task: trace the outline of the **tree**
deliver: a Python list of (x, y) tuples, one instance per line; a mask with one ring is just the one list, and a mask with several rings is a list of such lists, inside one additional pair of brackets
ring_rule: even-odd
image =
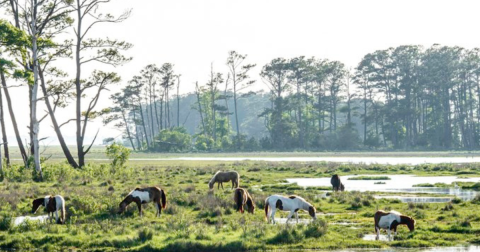
[(230, 51), (227, 60), (227, 65), (232, 79), (233, 89), (233, 98), (234, 106), (235, 122), (237, 134), (236, 140), (236, 148), (239, 149), (240, 147), (240, 127), (238, 117), (238, 99), (241, 98), (248, 97), (245, 95), (240, 96), (238, 93), (247, 88), (255, 83), (255, 80), (251, 80), (249, 75), (249, 71), (254, 68), (257, 64), (245, 64), (242, 62), (246, 59), (247, 55), (241, 55), (234, 51)]
[[(129, 49), (133, 46), (126, 42), (107, 38), (107, 39), (88, 38), (89, 31), (99, 24), (106, 23), (121, 23), (129, 17), (130, 11), (124, 12), (117, 17), (109, 13), (105, 14), (98, 11), (99, 8), (111, 2), (111, 0), (76, 0), (70, 2), (70, 6), (76, 14), (74, 33), (75, 33), (75, 59), (76, 73), (75, 77), (76, 103), (76, 111), (75, 115), (78, 164), (82, 168), (85, 164), (85, 156), (93, 145), (93, 141), (85, 151), (84, 146), (84, 142), (88, 120), (93, 118), (93, 110), (99, 98), (102, 91), (106, 89), (106, 84), (118, 83), (119, 79), (114, 73), (108, 73), (97, 71), (93, 72), (89, 82), (82, 78), (82, 67), (89, 63), (94, 62), (107, 65), (116, 66), (129, 62), (131, 58), (123, 56), (121, 52)], [(97, 87), (97, 92), (91, 99), (87, 111), (82, 111), (82, 101), (85, 90), (92, 87)]]

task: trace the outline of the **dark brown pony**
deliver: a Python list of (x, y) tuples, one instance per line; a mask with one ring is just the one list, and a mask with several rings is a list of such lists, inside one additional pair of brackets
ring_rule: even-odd
[(343, 184), (340, 179), (340, 177), (336, 174), (334, 174), (331, 179), (331, 183), (333, 188), (333, 191), (344, 191), (345, 188)]
[(255, 205), (252, 198), (246, 189), (240, 188), (236, 188), (234, 192), (234, 201), (236, 204), (237, 209), (236, 210), (242, 212), (240, 213), (244, 213), (244, 206), (247, 205), (249, 213), (254, 214), (255, 206)]
[(218, 184), (217, 190), (221, 186), (223, 190), (223, 182), (233, 181), (232, 182), (232, 189), (235, 188), (239, 187), (239, 183), (240, 177), (237, 171), (225, 171), (227, 172), (218, 171), (212, 178), (209, 182), (209, 189), (213, 189), (215, 183), (219, 183)]
[(139, 210), (140, 216), (143, 216), (142, 208), (142, 204), (152, 202), (156, 205), (157, 211), (156, 216), (161, 216), (161, 210), (166, 208), (167, 203), (165, 191), (157, 187), (147, 187), (145, 188), (137, 188), (129, 193), (124, 200), (120, 203), (120, 207), (119, 214), (123, 213), (128, 205), (132, 202), (136, 203)]

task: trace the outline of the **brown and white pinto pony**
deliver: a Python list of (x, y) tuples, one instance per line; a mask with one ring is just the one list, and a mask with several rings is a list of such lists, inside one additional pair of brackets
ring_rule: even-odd
[(139, 215), (143, 217), (142, 204), (153, 202), (157, 209), (156, 217), (161, 215), (161, 210), (166, 208), (167, 203), (165, 191), (157, 187), (147, 187), (145, 188), (137, 188), (130, 192), (126, 197), (120, 204), (120, 209), (118, 213), (120, 214), (124, 212), (127, 206), (132, 202), (136, 203), (139, 210)]
[(244, 213), (244, 207), (245, 205), (249, 206), (247, 211), (252, 214), (254, 214), (255, 205), (252, 198), (246, 189), (240, 188), (236, 188), (234, 192), (234, 198), (233, 198), (237, 208), (236, 210), (242, 212), (240, 213)]
[(375, 213), (374, 219), (375, 223), (376, 240), (378, 240), (380, 233), (380, 229), (384, 229), (388, 231), (388, 239), (391, 240), (390, 234), (392, 229), (394, 232), (394, 237), (397, 233), (397, 225), (405, 225), (409, 228), (410, 232), (414, 231), (416, 221), (411, 217), (403, 215), (398, 212), (394, 211), (387, 212), (380, 210)]
[[(51, 224), (53, 218), (53, 214), (55, 211), (56, 219), (56, 223), (59, 224), (64, 224), (66, 219), (65, 202), (64, 198), (60, 195), (52, 196), (51, 195), (47, 195), (47, 196), (33, 200), (32, 205), (32, 215), (33, 213), (34, 215), (40, 206), (44, 206), (47, 211), (48, 216), (48, 220), (49, 218)], [(59, 210), (61, 211), (61, 215), (59, 220), (58, 212)]]
[(237, 171), (228, 171), (224, 172), (222, 171), (218, 171), (212, 178), (209, 182), (209, 189), (213, 189), (215, 183), (219, 183), (218, 184), (217, 190), (221, 186), (223, 190), (223, 182), (233, 181), (232, 182), (232, 189), (235, 188), (239, 187), (239, 183), (240, 177)]
[[(265, 217), (269, 224), (271, 219), (274, 225), (275, 223), (274, 215), (277, 209), (284, 211), (290, 211), (289, 215), (288, 215), (286, 223), (288, 224), (288, 222), (293, 216), (295, 214), (297, 224), (298, 222), (298, 210), (302, 209), (309, 212), (309, 214), (315, 221), (316, 217), (316, 210), (314, 206), (301, 197), (293, 195), (286, 197), (278, 195), (273, 195), (268, 197), (265, 201)], [(269, 216), (269, 207), (271, 208)]]

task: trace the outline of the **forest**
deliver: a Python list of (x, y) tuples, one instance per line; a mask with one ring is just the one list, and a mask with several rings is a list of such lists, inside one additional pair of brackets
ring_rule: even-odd
[[(152, 62), (131, 78), (124, 79), (111, 67), (125, 65), (133, 59), (127, 54), (133, 44), (121, 40), (91, 36), (91, 28), (104, 25), (119, 25), (130, 17), (130, 9), (116, 16), (100, 10), (112, 3), (97, 0), (77, 1), (58, 0), (20, 3), (15, 0), (0, 1), (0, 9), (7, 14), (0, 22), (0, 72), (1, 76), (0, 115), (5, 162), (10, 162), (7, 134), (14, 134), (24, 165), (35, 166), (41, 178), (40, 126), (51, 124), (68, 163), (75, 168), (84, 166), (86, 156), (97, 139), (98, 131), (87, 130), (92, 121), (101, 120), (124, 131), (122, 142), (136, 151), (161, 152), (219, 152), (254, 151), (409, 150), (473, 150), (479, 148), (480, 122), (480, 54), (478, 48), (470, 49), (435, 44), (427, 48), (415, 45), (408, 45), (378, 50), (365, 55), (353, 69), (338, 61), (307, 56), (274, 59), (262, 66), (250, 61), (247, 55), (234, 51), (226, 52), (223, 71), (216, 70), (212, 64), (208, 79), (198, 80), (192, 93), (183, 93), (182, 73), (175, 71), (175, 64)], [(29, 139), (22, 139), (14, 111), (9, 89), (19, 85), (28, 86), (29, 107), (28, 111), (30, 122), (28, 129)], [(70, 123), (75, 125), (75, 148), (70, 151), (61, 128)], [(72, 110), (73, 118), (58, 118), (56, 112), (61, 109)], [(108, 95), (112, 105), (108, 107), (99, 107), (99, 100)], [(69, 64), (75, 69), (73, 75), (62, 68)], [(120, 92), (109, 92), (111, 86), (121, 86)], [(11, 123), (15, 132), (6, 132), (6, 123)], [(93, 136), (93, 142), (85, 142), (86, 136)], [(109, 137), (104, 143), (118, 140)]]
[[(259, 80), (252, 78), (256, 66), (248, 62), (247, 56), (231, 51), (225, 61), (230, 72), (223, 73), (211, 71), (210, 78), (201, 84), (197, 81), (195, 93), (183, 95), (178, 93), (180, 89), (180, 74), (174, 73), (173, 64), (165, 63), (160, 67), (149, 65), (130, 81), (122, 90), (111, 97), (114, 104), (104, 122), (116, 121), (118, 126), (124, 128), (126, 143), (138, 150), (167, 151), (188, 151), (193, 149), (198, 151), (321, 150), (467, 150), (478, 149), (480, 113), (480, 56), (478, 48), (472, 49), (434, 45), (428, 48), (411, 45), (375, 51), (364, 56), (354, 69), (349, 69), (341, 62), (302, 56), (290, 59), (278, 58), (261, 67)], [(256, 93), (248, 90), (253, 86), (264, 85), (260, 82), (266, 83), (267, 90)]]

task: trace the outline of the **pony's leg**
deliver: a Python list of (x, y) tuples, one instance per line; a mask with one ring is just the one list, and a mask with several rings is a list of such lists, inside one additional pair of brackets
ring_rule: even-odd
[(223, 183), (222, 181), (221, 184), (222, 190), (224, 190)]
[[(58, 214), (58, 210), (55, 211), (56, 222), (58, 225), (59, 220), (58, 222), (59, 219)], [(52, 213), (52, 215), (53, 215), (53, 214)]]
[(289, 221), (293, 216), (294, 212), (292, 210), (287, 217), (286, 223), (287, 225)]
[(141, 202), (139, 201), (135, 201), (137, 205), (139, 212), (140, 217), (144, 216), (143, 215)]
[(274, 217), (276, 210), (277, 209), (272, 209), (271, 212), (270, 217), (272, 221), (273, 225), (274, 224), (276, 223)]
[(298, 216), (298, 212), (299, 211), (295, 212), (296, 223), (298, 224), (299, 221)]
[(231, 181), (232, 185), (232, 190), (234, 187), (234, 180)]
[(162, 216), (161, 215), (162, 208), (160, 203), (159, 202), (155, 205), (157, 205), (157, 209), (158, 217)]
[(220, 184), (222, 183), (218, 182), (217, 183), (217, 189), (221, 188), (220, 187)]
[(380, 234), (380, 228), (375, 227), (376, 233), (376, 240), (379, 240)]
[(391, 241), (391, 230), (392, 229), (388, 228), (388, 240)]

